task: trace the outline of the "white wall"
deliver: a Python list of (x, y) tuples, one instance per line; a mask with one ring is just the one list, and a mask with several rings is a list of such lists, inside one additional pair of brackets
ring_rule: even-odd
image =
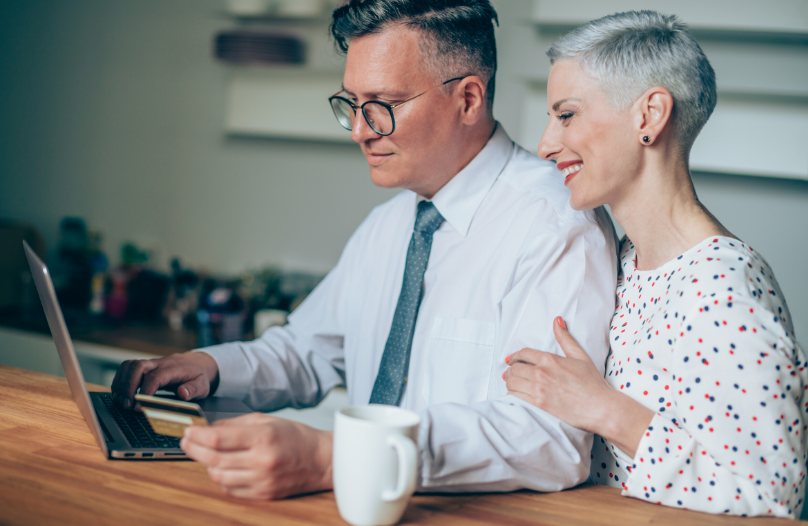
[[(115, 259), (122, 240), (133, 239), (162, 249), (162, 260), (177, 254), (190, 264), (230, 273), (270, 262), (325, 272), (335, 264), (344, 243), (371, 208), (395, 194), (372, 186), (364, 158), (356, 145), (230, 138), (223, 135), (225, 90), (228, 68), (211, 59), (213, 34), (235, 23), (223, 14), (222, 2), (214, 0), (139, 0), (135, 2), (109, 2), (102, 0), (73, 0), (69, 2), (34, 1), (0, 3), (0, 217), (31, 221), (44, 232), (51, 250), (55, 245), (58, 221), (67, 214), (79, 215), (104, 232), (106, 249)], [(326, 100), (311, 101), (330, 111)]]
[[(139, 0), (133, 3), (98, 0), (49, 1), (0, 2), (0, 217), (32, 222), (45, 234), (50, 250), (54, 248), (58, 222), (64, 215), (79, 215), (104, 232), (106, 250), (116, 258), (121, 241), (131, 239), (159, 248), (162, 260), (178, 254), (187, 263), (225, 273), (269, 263), (320, 271), (333, 267), (346, 240), (370, 209), (396, 193), (373, 187), (362, 155), (354, 145), (228, 137), (223, 132), (228, 69), (212, 60), (211, 39), (217, 30), (234, 26), (218, 0)], [(808, 282), (804, 277), (808, 255), (808, 181), (696, 173), (694, 177), (700, 197), (729, 229), (767, 256), (786, 294), (799, 337), (808, 331)], [(501, 16), (498, 37), (500, 64), (495, 111), (510, 133), (532, 151), (538, 138), (530, 134), (547, 118), (532, 92), (541, 94), (546, 43), (529, 20), (534, 4), (529, 0), (493, 0)]]

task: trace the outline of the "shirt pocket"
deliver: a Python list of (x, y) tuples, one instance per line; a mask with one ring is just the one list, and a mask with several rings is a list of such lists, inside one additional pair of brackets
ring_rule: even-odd
[(487, 400), (495, 342), (495, 323), (482, 322), (463, 319), (435, 318), (429, 340), (427, 354), (427, 364), (422, 393), (428, 405), (451, 402), (466, 404)]

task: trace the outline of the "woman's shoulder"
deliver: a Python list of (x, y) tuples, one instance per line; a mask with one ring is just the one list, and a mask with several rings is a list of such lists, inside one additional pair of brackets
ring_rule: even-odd
[(676, 300), (677, 317), (682, 321), (682, 335), (691, 330), (702, 330), (705, 326), (726, 327), (743, 332), (748, 331), (761, 338), (784, 338), (790, 342), (794, 340), (793, 326), (785, 299), (772, 270), (763, 256), (751, 247), (737, 239), (725, 237), (713, 237), (683, 255), (672, 281), (679, 281), (671, 287), (670, 292)]
[(700, 246), (688, 252), (682, 263), (680, 280), (697, 293), (697, 297), (712, 297), (718, 295), (737, 298), (735, 300), (756, 304), (786, 320), (790, 328), (790, 318), (783, 294), (776, 279), (773, 271), (763, 256), (752, 247), (737, 239), (726, 237), (713, 237), (701, 243)]

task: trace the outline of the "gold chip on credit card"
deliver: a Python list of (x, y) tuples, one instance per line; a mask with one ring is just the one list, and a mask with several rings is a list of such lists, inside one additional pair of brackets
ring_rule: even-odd
[(181, 438), (185, 428), (191, 425), (208, 425), (207, 419), (199, 405), (194, 403), (137, 394), (135, 398), (153, 429), (158, 434)]

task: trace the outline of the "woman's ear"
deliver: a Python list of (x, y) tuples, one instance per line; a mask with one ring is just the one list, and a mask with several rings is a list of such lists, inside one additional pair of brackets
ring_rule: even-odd
[(463, 99), (463, 114), (462, 119), (465, 124), (474, 124), (484, 115), (487, 110), (487, 100), (486, 85), (480, 77), (476, 76), (469, 76), (459, 81), (458, 92)]
[(673, 98), (668, 89), (660, 86), (654, 86), (642, 94), (635, 103), (637, 133), (639, 142), (644, 145), (652, 145), (663, 132), (671, 121), (674, 102)]

